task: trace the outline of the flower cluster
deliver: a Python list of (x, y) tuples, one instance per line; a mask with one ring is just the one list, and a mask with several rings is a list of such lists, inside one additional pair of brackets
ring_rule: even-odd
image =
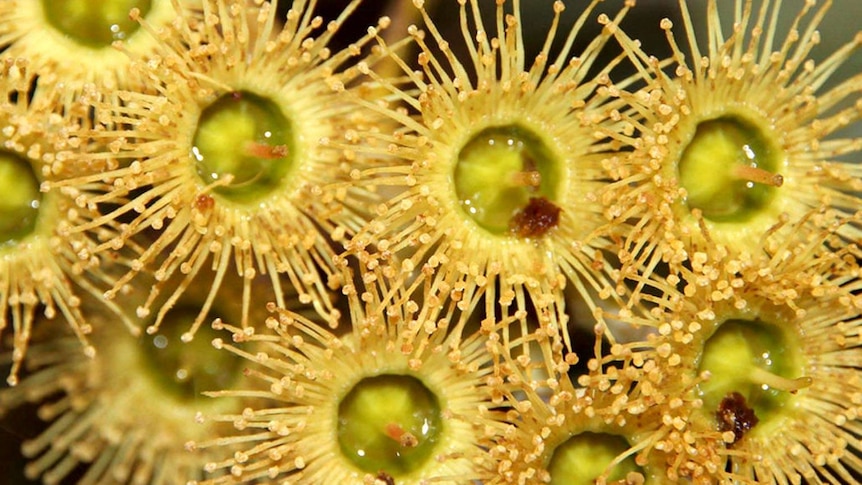
[[(0, 446), (0, 466), (45, 483), (226, 484), (250, 483), (471, 484), (858, 483), (862, 478), (862, 163), (862, 140), (851, 133), (862, 117), (862, 75), (835, 76), (862, 44), (862, 33), (821, 60), (814, 55), (828, 3), (807, 2), (797, 10), (766, 0), (732, 0), (729, 19), (715, 0), (706, 0), (706, 25), (698, 26), (687, 0), (679, 0), (677, 17), (659, 22), (670, 55), (659, 56), (626, 29), (639, 8), (630, 0), (609, 11), (592, 0), (570, 17), (571, 2), (554, 1), (544, 34), (527, 29), (526, 0), (392, 0), (389, 14), (366, 26), (372, 1), (347, 0), (331, 14), (315, 0), (74, 0), (66, 2), (7, 0), (0, 4), (0, 226), (0, 342), (8, 386), (0, 387), (0, 426), (21, 435), (19, 462), (6, 462), (16, 451)], [(789, 28), (778, 19), (795, 13)]]

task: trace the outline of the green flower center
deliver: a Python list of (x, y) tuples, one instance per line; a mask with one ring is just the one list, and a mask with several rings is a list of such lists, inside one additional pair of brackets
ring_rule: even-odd
[(754, 124), (740, 117), (728, 116), (701, 122), (697, 127), (694, 137), (684, 150), (678, 167), (680, 184), (687, 192), (686, 204), (691, 209), (699, 209), (706, 219), (717, 222), (736, 221), (746, 221), (754, 216), (770, 202), (776, 191), (783, 183), (783, 177), (775, 173), (781, 166), (783, 153), (770, 136)]
[(399, 477), (419, 469), (429, 459), (440, 437), (442, 429), (441, 410), (436, 396), (420, 381), (414, 377), (401, 375), (383, 375), (362, 379), (344, 398), (338, 407), (338, 439), (341, 450), (359, 469), (371, 473), (384, 473), (394, 477)]
[(97, 48), (110, 46), (113, 41), (126, 39), (139, 28), (139, 24), (129, 18), (130, 9), (136, 8), (140, 10), (142, 16), (146, 15), (151, 7), (151, 0), (41, 0), (46, 20), (57, 30), (81, 44)]
[(0, 199), (0, 247), (15, 244), (35, 231), (42, 196), (40, 190), (40, 182), (29, 161), (13, 153), (0, 151), (0, 189), (3, 195)]
[(181, 335), (188, 330), (198, 315), (200, 308), (181, 305), (170, 310), (160, 328), (161, 332), (153, 336), (147, 336), (142, 341), (144, 361), (148, 364), (151, 376), (158, 385), (179, 399), (185, 401), (198, 400), (203, 392), (227, 389), (232, 385), (241, 368), (241, 361), (228, 354), (214, 349), (211, 343), (213, 339), (219, 336), (210, 326), (203, 326), (197, 331), (196, 338), (187, 343), (181, 341)]
[[(571, 437), (555, 448), (548, 467), (551, 478), (551, 484), (593, 485), (596, 479), (602, 475), (613, 460), (631, 447), (629, 443), (621, 436), (600, 433), (584, 432)], [(631, 472), (641, 472), (640, 468), (636, 465), (633, 455), (614, 466), (606, 478), (608, 482), (622, 480)]]
[(534, 133), (518, 125), (507, 125), (485, 129), (474, 136), (459, 152), (454, 175), (455, 189), (463, 210), (481, 227), (496, 235), (511, 233), (525, 237), (540, 236), (556, 225), (559, 210), (554, 204), (557, 182), (560, 177), (560, 163), (542, 139)]
[(802, 366), (795, 350), (798, 346), (789, 341), (787, 335), (779, 327), (756, 320), (730, 320), (723, 323), (706, 342), (699, 365), (699, 371), (710, 371), (710, 379), (700, 384), (699, 393), (704, 403), (703, 409), (707, 412), (716, 414), (721, 431), (733, 431), (737, 440), (760, 422), (767, 421), (784, 407), (791, 394), (811, 384), (810, 378), (802, 377)]
[(215, 184), (214, 192), (235, 202), (254, 202), (268, 195), (278, 187), (294, 163), (296, 156), (291, 123), (276, 103), (269, 99), (244, 91), (225, 94), (203, 110), (193, 141), (192, 155), (196, 163), (197, 173), (207, 185)]

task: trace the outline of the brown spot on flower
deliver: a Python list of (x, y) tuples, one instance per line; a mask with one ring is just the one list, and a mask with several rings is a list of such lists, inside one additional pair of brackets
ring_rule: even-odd
[(405, 432), (401, 437), (399, 441), (401, 446), (404, 447), (413, 448), (419, 445), (419, 441), (416, 436), (409, 432)]
[(558, 225), (561, 208), (556, 205), (544, 197), (531, 197), (528, 205), (515, 214), (510, 221), (510, 229), (517, 237), (528, 238), (541, 237), (550, 230)]
[(393, 477), (389, 474), (384, 471), (381, 471), (377, 473), (376, 479), (383, 482), (387, 485), (395, 485), (395, 481)]
[(722, 399), (716, 414), (719, 422), (719, 428), (721, 432), (732, 431), (734, 434), (734, 443), (738, 442), (743, 437), (745, 433), (752, 429), (759, 421), (755, 414), (754, 410), (747, 405), (745, 397), (737, 392), (732, 392)]
[(419, 442), (415, 435), (405, 430), (398, 424), (393, 422), (386, 425), (385, 430), (385, 434), (390, 438), (396, 441), (403, 447), (414, 447), (418, 446)]
[(198, 211), (202, 213), (206, 213), (213, 208), (215, 203), (214, 199), (210, 196), (206, 194), (199, 194), (196, 198), (194, 202), (194, 208)]

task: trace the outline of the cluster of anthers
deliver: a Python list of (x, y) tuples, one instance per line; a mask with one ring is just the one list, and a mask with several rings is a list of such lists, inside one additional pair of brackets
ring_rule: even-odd
[(851, 135), (862, 117), (862, 75), (835, 76), (862, 44), (861, 33), (820, 61), (812, 57), (830, 1), (807, 0), (785, 26), (790, 8), (769, 0), (707, 1), (703, 26), (683, 0), (675, 16), (656, 25), (671, 55), (662, 59), (625, 30), (637, 10), (633, 0), (606, 14), (591, 0), (570, 17), (565, 1), (554, 1), (546, 34), (524, 28), (526, 0), (392, 1), (391, 15), (361, 28), (373, 1), (349, 0), (327, 19), (315, 0), (159, 0), (67, 1), (3, 0), (0, 4), (0, 290), (0, 327), (8, 385), (0, 389), (0, 427), (21, 452), (1, 446), (0, 466), (14, 477), (43, 483), (228, 484), (244, 483), (471, 484), (858, 483), (862, 478), (862, 287), (859, 242), (862, 237), (862, 140)]

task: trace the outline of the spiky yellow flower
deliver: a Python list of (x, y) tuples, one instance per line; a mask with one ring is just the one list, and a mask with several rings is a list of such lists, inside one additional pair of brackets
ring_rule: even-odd
[[(107, 0), (103, 1), (77, 0), (59, 2), (46, 0), (9, 0), (0, 3), (0, 45), (4, 57), (29, 59), (33, 70), (40, 74), (48, 74), (62, 78), (66, 84), (66, 89), (79, 90), (86, 83), (96, 83), (110, 90), (136, 87), (145, 88), (140, 82), (129, 79), (130, 58), (125, 51), (134, 55), (148, 54), (155, 50), (157, 41), (141, 29), (137, 22), (130, 19), (129, 14), (133, 8), (151, 24), (159, 28), (170, 23), (175, 15), (171, 0)], [(181, 0), (178, 4), (191, 13), (200, 0)]]
[(594, 355), (586, 364), (584, 374), (577, 375), (573, 366), (579, 362), (579, 356), (563, 352), (559, 337), (548, 339), (534, 337), (534, 355), (511, 355), (503, 369), (505, 380), (498, 385), (513, 409), (508, 415), (515, 430), (502, 437), (498, 446), (507, 458), (497, 477), (488, 483), (541, 483), (564, 484), (623, 483), (627, 484), (662, 483), (663, 469), (654, 457), (658, 452), (653, 448), (664, 433), (660, 408), (655, 405), (664, 399), (655, 386), (664, 377), (659, 370), (645, 363), (639, 348), (614, 343), (608, 352), (602, 350), (605, 324), (595, 325), (596, 335)]
[[(858, 76), (833, 82), (831, 74), (854, 54), (862, 41), (859, 35), (819, 63), (809, 57), (820, 38), (817, 28), (830, 2), (813, 11), (815, 2), (805, 2), (788, 31), (782, 32), (776, 19), (782, 11), (781, 2), (735, 0), (731, 31), (726, 31), (714, 0), (708, 2), (706, 33), (702, 35), (692, 22), (686, 0), (680, 0), (684, 33), (675, 36), (672, 23), (666, 19), (661, 24), (673, 52), (670, 66), (651, 57), (620, 31), (620, 40), (649, 83), (647, 87), (630, 97), (644, 107), (633, 134), (617, 139), (636, 148), (630, 157), (621, 157), (606, 164), (606, 169), (617, 181), (602, 196), (609, 205), (608, 215), (619, 227), (625, 248), (622, 256), (624, 272), (631, 268), (651, 272), (662, 259), (676, 269), (698, 252), (726, 252), (746, 258), (760, 258), (763, 238), (773, 233), (788, 235), (791, 227), (807, 233), (829, 225), (832, 218), (852, 218), (862, 204), (858, 194), (862, 184), (860, 164), (845, 162), (860, 153), (860, 141), (841, 131), (862, 116)], [(842, 226), (837, 237), (856, 242), (862, 234), (858, 220)], [(792, 225), (804, 218), (808, 224)]]
[(679, 351), (685, 361), (710, 376), (696, 390), (703, 403), (702, 411), (695, 416), (688, 430), (699, 438), (685, 450), (713, 447), (712, 453), (696, 452), (686, 457), (713, 472), (712, 476), (724, 481), (744, 483), (772, 483), (793, 482), (803, 478), (810, 483), (852, 483), (860, 471), (859, 457), (862, 448), (856, 438), (858, 418), (862, 410), (862, 360), (859, 356), (862, 315), (858, 297), (842, 294), (815, 297), (809, 292), (802, 292), (797, 302), (798, 311), (751, 297), (743, 310), (719, 305), (700, 315), (708, 318), (688, 317), (691, 325), (700, 325), (691, 343)]
[(570, 57), (582, 26), (590, 20), (597, 1), (588, 5), (564, 38), (562, 50), (553, 58), (550, 49), (559, 33), (563, 2), (554, 2), (552, 23), (539, 54), (532, 60), (526, 57), (521, 1), (497, 2), (495, 22), (486, 31), (479, 1), (459, 2), (460, 23), (468, 57), (460, 61), (418, 0), (413, 2), (421, 12), (432, 43), (418, 27), (408, 29), (419, 50), (420, 71), (415, 71), (381, 40), (380, 44), (401, 67), (410, 87), (386, 80), (363, 65), (358, 66), (391, 94), (391, 104), (365, 103), (400, 125), (396, 133), (366, 133), (371, 147), (380, 146), (380, 153), (397, 156), (389, 165), (357, 174), (361, 183), (404, 190), (377, 208), (379, 216), (348, 246), (370, 268), (385, 264), (398, 280), (409, 284), (419, 271), (434, 285), (444, 283), (462, 289), (467, 302), (476, 287), (487, 287), (484, 309), (489, 316), (562, 305), (562, 288), (569, 283), (593, 306), (594, 296), (608, 286), (610, 269), (600, 251), (609, 243), (593, 234), (602, 223), (602, 208), (595, 195), (603, 183), (601, 160), (616, 153), (617, 146), (604, 136), (595, 136), (600, 125), (611, 131), (625, 128), (616, 121), (624, 104), (609, 94), (617, 89), (608, 76), (620, 59), (599, 66), (596, 61), (628, 6), (613, 20), (602, 14), (597, 19), (609, 27), (586, 45), (577, 57)]
[[(674, 288), (663, 288), (666, 295), (648, 322), (628, 321), (639, 324), (646, 323), (658, 331), (645, 342), (626, 344), (626, 348), (636, 349), (664, 378), (654, 386), (663, 398), (655, 403), (661, 410), (664, 433), (654, 446), (664, 452), (665, 475), (672, 480), (684, 479), (699, 483), (797, 483), (801, 478), (810, 483), (851, 483), (858, 477), (860, 449), (857, 426), (862, 406), (861, 302), (859, 296), (858, 265), (855, 258), (846, 259), (840, 254), (819, 259), (806, 252), (789, 250), (785, 261), (718, 280), (729, 284), (719, 286), (709, 283), (711, 273), (725, 271), (723, 265), (697, 265), (684, 279), (685, 295), (670, 295)], [(816, 278), (799, 278), (798, 263), (821, 265)]]
[[(266, 334), (217, 322), (213, 326), (230, 329), (235, 344), (219, 339), (213, 345), (247, 359), (249, 381), (245, 390), (228, 390), (210, 394), (218, 399), (234, 396), (262, 397), (265, 401), (238, 414), (216, 416), (211, 419), (233, 423), (238, 432), (209, 442), (197, 443), (198, 447), (241, 445), (244, 449), (206, 467), (211, 471), (229, 469), (231, 474), (205, 483), (257, 483), (262, 481), (321, 483), (466, 483), (472, 480), (487, 481), (496, 474), (497, 461), (488, 450), (495, 437), (503, 435), (507, 426), (500, 396), (492, 392), (492, 383), (499, 379), (495, 363), (518, 342), (496, 335), (508, 335), (508, 322), (485, 321), (481, 328), (469, 327), (470, 319), (457, 309), (457, 302), (440, 295), (429, 294), (423, 304), (406, 299), (382, 300), (380, 288), (360, 292), (346, 285), (350, 306), (349, 320), (338, 325), (351, 330), (339, 337), (326, 328), (290, 311), (274, 308), (266, 326), (275, 333)], [(245, 341), (259, 344), (257, 353), (247, 349)]]
[[(82, 217), (93, 217), (86, 209), (78, 210), (71, 199), (59, 193), (41, 193), (40, 186), (56, 177), (50, 168), (57, 155), (57, 150), (65, 148), (67, 143), (64, 133), (80, 123), (80, 113), (66, 101), (47, 75), (37, 81), (27, 62), (21, 59), (6, 59), (0, 62), (0, 123), (2, 127), (0, 155), (0, 186), (4, 195), (0, 204), (0, 333), (11, 325), (14, 335), (13, 363), (8, 382), (14, 385), (20, 363), (24, 357), (37, 309), (50, 319), (62, 315), (83, 345), (86, 353), (92, 357), (94, 350), (86, 338), (90, 330), (78, 309), (82, 294), (101, 294), (98, 284), (112, 281), (99, 267), (100, 261), (92, 254), (97, 241), (80, 235), (68, 236), (68, 227)], [(93, 238), (108, 237), (112, 232), (112, 225), (93, 234)]]
[[(212, 438), (225, 431), (201, 422), (199, 412), (221, 413), (242, 410), (241, 400), (233, 399), (214, 401), (204, 397), (201, 392), (230, 386), (241, 374), (236, 359), (224, 359), (203, 338), (192, 344), (181, 343), (180, 335), (197, 315), (204, 295), (185, 296), (167, 316), (161, 334), (136, 338), (110, 320), (110, 315), (85, 306), (84, 314), (94, 329), (92, 340), (97, 353), (96, 358), (86, 358), (80, 352), (75, 338), (57, 327), (39, 328), (41, 338), (25, 359), (24, 376), (17, 387), (0, 389), (0, 414), (6, 414), (27, 403), (37, 406), (39, 418), (50, 423), (44, 431), (23, 443), (22, 450), (29, 461), (24, 471), (29, 479), (40, 479), (45, 483), (65, 483), (69, 477), (78, 477), (80, 484), (113, 483), (131, 483), (173, 485), (201, 478), (203, 465), (213, 457), (186, 450), (186, 442)], [(221, 293), (222, 298), (214, 312), (225, 318), (237, 318), (240, 309), (228, 302), (236, 295)], [(54, 323), (40, 320), (39, 325)]]
[[(83, 207), (99, 207), (104, 214), (78, 225), (73, 231), (90, 232), (112, 221), (125, 220), (122, 233), (102, 244), (98, 250), (118, 249), (142, 231), (158, 230), (158, 238), (137, 257), (132, 268), (106, 296), (110, 298), (137, 274), (152, 266), (157, 282), (148, 300), (138, 310), (143, 317), (155, 307), (158, 315), (149, 331), (156, 331), (165, 314), (197, 275), (209, 275), (212, 281), (208, 300), (184, 338), (189, 341), (204, 319), (225, 276), (233, 271), (245, 279), (242, 305), (246, 316), (252, 301), (251, 282), (260, 274), (269, 278), (277, 304), (284, 306), (285, 281), (324, 314), (333, 309), (329, 292), (340, 284), (333, 267), (334, 242), (359, 228), (374, 197), (370, 192), (332, 184), (347, 182), (350, 169), (364, 166), (353, 152), (323, 148), (323, 140), (352, 140), (354, 131), (368, 121), (363, 112), (342, 102), (340, 96), (351, 75), (334, 74), (371, 36), (359, 40), (349, 49), (333, 54), (326, 45), (360, 2), (353, 0), (338, 18), (327, 24), (313, 14), (315, 2), (297, 1), (288, 12), (283, 28), (277, 25), (275, 4), (259, 1), (256, 9), (247, 9), (242, 1), (212, 0), (205, 2), (203, 24), (181, 10), (169, 29), (154, 32), (160, 42), (153, 57), (136, 58), (133, 66), (158, 92), (157, 96), (128, 91), (107, 94), (95, 105), (102, 127), (80, 134), (103, 148), (100, 153), (70, 153), (54, 167), (59, 171), (82, 164), (106, 168), (107, 172), (68, 178), (59, 185)], [(152, 306), (166, 279), (178, 274), (185, 276), (162, 308)], [(147, 31), (156, 28), (141, 18)]]

